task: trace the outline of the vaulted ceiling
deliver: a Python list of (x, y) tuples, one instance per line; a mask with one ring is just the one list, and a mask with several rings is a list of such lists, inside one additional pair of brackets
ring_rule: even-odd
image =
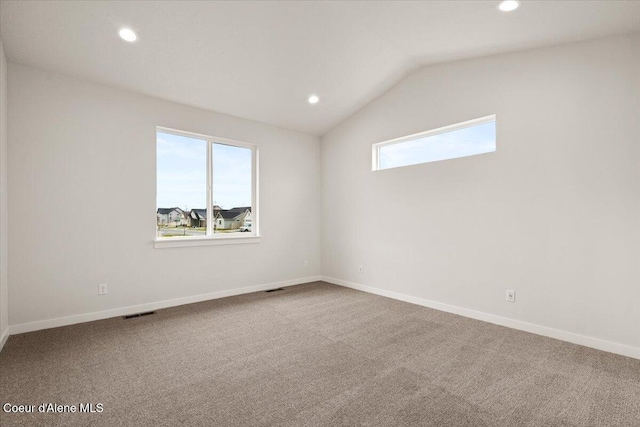
[[(91, 80), (173, 101), (315, 135), (322, 135), (392, 86), (407, 74), (423, 65), (611, 35), (640, 31), (640, 1), (522, 1), (519, 9), (509, 13), (499, 12), (496, 1), (357, 2), (310, 2), (104, 1), (22, 1), (2, 0), (0, 4), (0, 35), (9, 61)], [(118, 37), (118, 30), (126, 25), (137, 32), (139, 41), (127, 44)], [(316, 93), (321, 102), (311, 106), (306, 99)]]

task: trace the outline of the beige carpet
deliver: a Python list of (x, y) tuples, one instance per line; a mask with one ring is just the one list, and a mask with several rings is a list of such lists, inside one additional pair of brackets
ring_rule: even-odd
[(320, 282), (287, 288), (281, 292), (251, 294), (161, 310), (154, 315), (126, 320), (119, 318), (11, 336), (0, 354), (0, 403), (27, 404), (56, 403), (60, 404), (103, 403), (103, 413), (80, 413), (8, 414), (0, 412), (0, 425), (209, 426), (356, 426), (640, 426), (640, 361), (590, 349)]

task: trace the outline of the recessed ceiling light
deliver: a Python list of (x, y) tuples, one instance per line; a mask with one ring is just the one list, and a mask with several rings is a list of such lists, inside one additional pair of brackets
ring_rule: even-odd
[(132, 30), (128, 28), (121, 28), (119, 31), (119, 36), (124, 40), (129, 42), (133, 42), (137, 40), (137, 34)]
[(519, 1), (515, 0), (504, 0), (499, 3), (498, 8), (502, 11), (509, 12), (507, 11), (512, 11), (518, 8), (520, 4)]
[(319, 101), (319, 97), (315, 95), (311, 95), (308, 99), (308, 102), (311, 104), (315, 104)]

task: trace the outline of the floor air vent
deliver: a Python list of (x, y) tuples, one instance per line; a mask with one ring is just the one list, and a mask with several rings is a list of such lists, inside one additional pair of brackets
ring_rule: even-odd
[(149, 311), (151, 312), (146, 312), (135, 314), (124, 316), (123, 315), (123, 319), (127, 320), (128, 319), (146, 316), (154, 314), (156, 314), (156, 312), (154, 311)]
[(281, 291), (285, 289), (282, 288), (275, 288), (277, 289), (266, 290), (265, 292), (269, 293), (272, 292)]

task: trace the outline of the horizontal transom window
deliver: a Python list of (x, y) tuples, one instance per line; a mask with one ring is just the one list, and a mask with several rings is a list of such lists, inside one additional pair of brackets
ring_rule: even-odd
[(372, 167), (373, 171), (438, 161), (464, 157), (487, 153), (496, 152), (496, 116), (492, 115), (407, 136), (379, 143), (373, 145), (373, 162)]

